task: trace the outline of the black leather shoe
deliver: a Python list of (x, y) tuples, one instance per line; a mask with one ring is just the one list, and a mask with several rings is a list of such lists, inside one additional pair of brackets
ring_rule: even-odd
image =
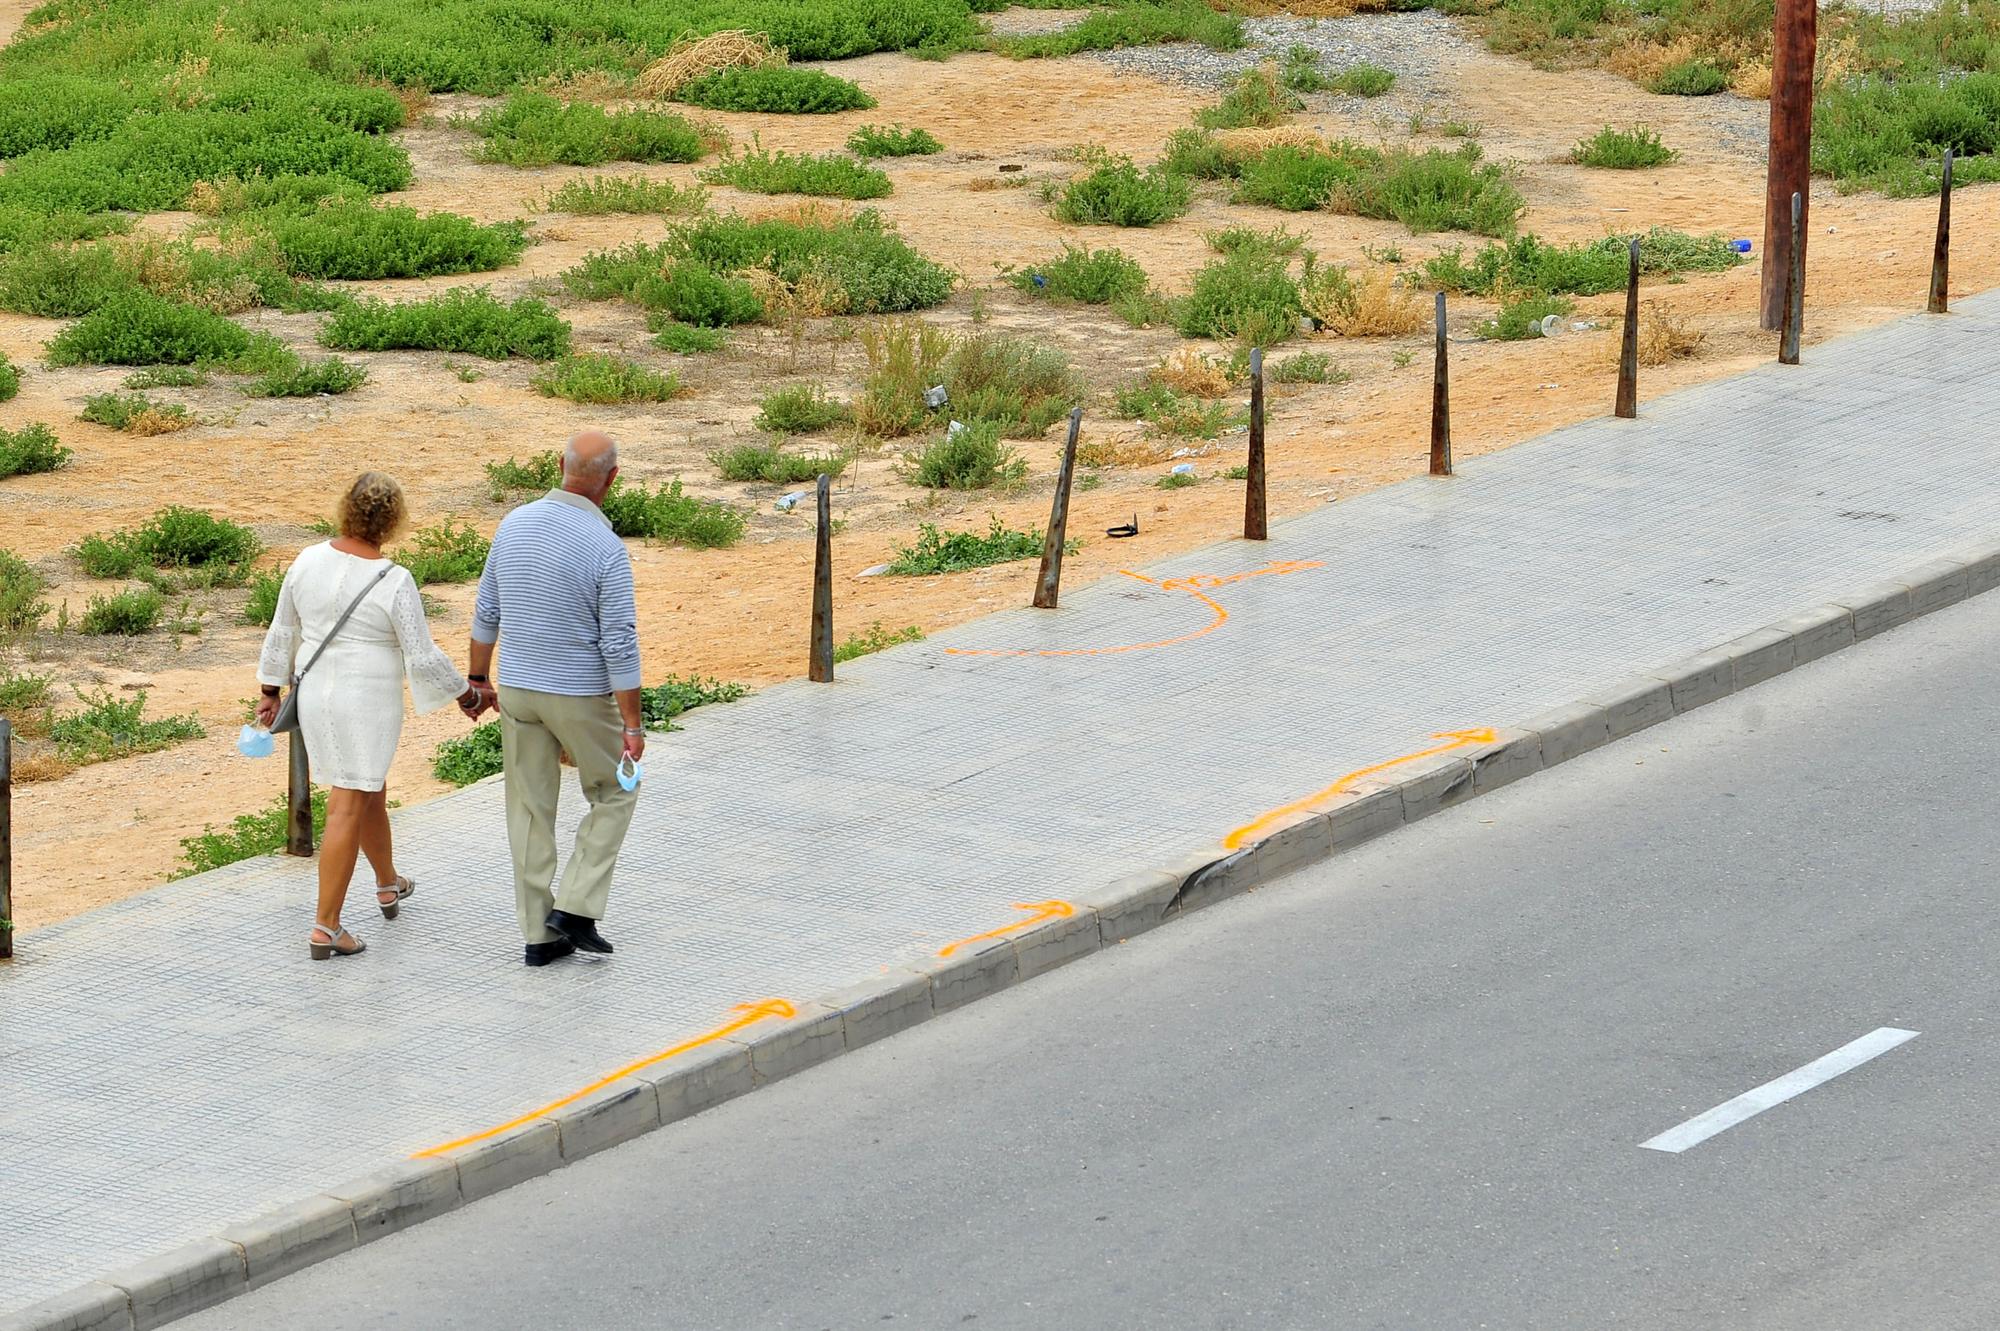
[(575, 945), (566, 938), (560, 938), (552, 941), (525, 944), (524, 955), (525, 964), (531, 967), (540, 967), (573, 954), (576, 950)]
[(592, 954), (609, 955), (614, 951), (611, 943), (598, 932), (595, 920), (554, 909), (545, 920), (545, 927), (558, 933), (579, 951)]

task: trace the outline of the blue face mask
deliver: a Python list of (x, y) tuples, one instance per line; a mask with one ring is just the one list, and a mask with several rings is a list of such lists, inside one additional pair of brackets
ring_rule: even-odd
[(249, 758), (264, 758), (274, 754), (275, 742), (272, 733), (252, 725), (247, 724), (242, 727), (237, 742), (237, 748), (242, 755)]
[(618, 781), (622, 789), (629, 792), (637, 789), (643, 779), (644, 772), (643, 764), (635, 760), (628, 754), (623, 757), (616, 773)]

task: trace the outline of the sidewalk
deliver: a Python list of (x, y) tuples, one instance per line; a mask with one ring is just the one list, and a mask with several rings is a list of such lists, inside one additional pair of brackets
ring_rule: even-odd
[(1438, 733), (1511, 726), (2000, 533), (1994, 421), (2000, 418), (2000, 292), (1942, 319), (1915, 318), (1807, 352), (1807, 366), (1767, 369), (1651, 403), (1637, 423), (1601, 419), (1468, 464), (1455, 480), (1414, 480), (1280, 524), (1269, 543), (1221, 545), (1066, 594), (1061, 612), (1012, 611), (842, 667), (837, 685), (791, 684), (687, 717), (687, 733), (656, 741), (607, 931), (620, 948), (610, 965), (520, 966), (499, 788), (489, 783), (397, 815), (400, 856), (422, 889), (392, 926), (355, 915), (371, 951), (357, 962), (313, 966), (301, 946), (313, 893), (313, 866), (277, 857), (234, 866), (26, 936), (0, 987), (0, 1316), (427, 1150), (495, 1128), (677, 1044), (770, 1014), (737, 1006), (782, 998), (796, 1007), (1032, 918), (1015, 903), (1064, 902), (1131, 873), (1167, 867), (1356, 770), (1439, 745)]

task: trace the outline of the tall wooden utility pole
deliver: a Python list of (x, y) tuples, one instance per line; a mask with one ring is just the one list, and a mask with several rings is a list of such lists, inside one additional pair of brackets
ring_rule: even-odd
[[(1817, 0), (1776, 0), (1767, 182), (1767, 201), (1762, 273), (1760, 323), (1767, 330), (1777, 330), (1783, 322), (1788, 274), (1791, 270), (1791, 199), (1795, 193), (1805, 200), (1809, 215), (1811, 126), (1816, 43)], [(1809, 232), (1809, 216), (1799, 230), (1802, 237)]]

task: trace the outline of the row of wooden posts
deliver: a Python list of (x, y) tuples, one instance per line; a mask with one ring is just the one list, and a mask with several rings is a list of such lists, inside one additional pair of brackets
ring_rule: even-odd
[[(812, 681), (831, 682), (834, 668), (830, 478), (822, 474), (817, 481), (817, 521), (809, 667)], [(1057, 607), (1082, 412), (1078, 407), (1071, 415), (1032, 605), (1043, 610)], [(1244, 520), (1245, 540), (1268, 539), (1263, 351), (1253, 350), (1250, 367), (1250, 416)], [(1436, 296), (1434, 379), (1429, 472), (1436, 476), (1452, 476), (1446, 296)], [(0, 717), (0, 961), (13, 956), (11, 810), (12, 726)], [(1630, 245), (1623, 331), (1614, 413), (1619, 419), (1637, 417), (1640, 241)], [(1798, 365), (1804, 315), (1803, 200), (1796, 192), (1791, 199), (1791, 240), (1779, 358), (1783, 364)], [(288, 853), (307, 857), (314, 852), (309, 760), (301, 735), (288, 736)], [(1943, 155), (1941, 193), (1927, 310), (1934, 315), (1947, 312), (1953, 153)]]

